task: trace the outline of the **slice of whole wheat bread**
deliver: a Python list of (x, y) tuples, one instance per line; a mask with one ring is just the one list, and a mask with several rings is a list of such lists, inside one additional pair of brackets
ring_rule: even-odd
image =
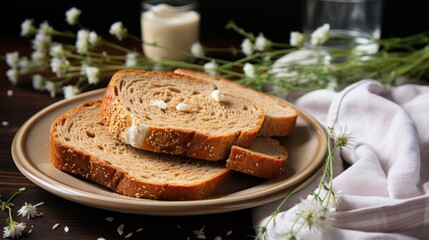
[(270, 95), (266, 94), (229, 80), (202, 72), (188, 69), (179, 68), (174, 71), (175, 73), (198, 78), (213, 82), (222, 92), (230, 92), (236, 95), (244, 96), (263, 106), (266, 114), (263, 124), (258, 135), (267, 136), (286, 136), (291, 135), (295, 127), (298, 115), (298, 111), (292, 106), (286, 102)]
[[(244, 147), (249, 147), (256, 138), (264, 120), (265, 112), (261, 106), (248, 99), (235, 96), (231, 94), (224, 94), (224, 101), (217, 101), (212, 96), (213, 91), (217, 89), (213, 83), (200, 79), (168, 72), (155, 72), (140, 70), (123, 70), (114, 74), (106, 90), (101, 107), (101, 117), (102, 121), (112, 135), (124, 142), (138, 148), (156, 152), (179, 155), (208, 160), (217, 160), (226, 159), (233, 144)], [(185, 109), (178, 110), (179, 104), (186, 105)]]
[(237, 146), (233, 146), (228, 160), (226, 166), (227, 168), (247, 174), (266, 179), (272, 179), (278, 177), (284, 173), (285, 169), (285, 165), (288, 157), (288, 153), (285, 147), (280, 144), (277, 140), (267, 137), (260, 136), (256, 139), (250, 148), (244, 148)]
[(230, 170), (226, 169), (224, 161), (213, 162), (151, 152), (135, 148), (123, 143), (112, 136), (106, 129), (99, 117), (101, 101), (90, 101), (74, 108), (56, 119), (51, 126), (50, 137), (50, 154), (52, 164), (60, 170), (87, 178), (111, 189), (118, 193), (129, 196), (143, 198), (167, 200), (190, 200), (207, 198), (226, 182), (230, 174)]

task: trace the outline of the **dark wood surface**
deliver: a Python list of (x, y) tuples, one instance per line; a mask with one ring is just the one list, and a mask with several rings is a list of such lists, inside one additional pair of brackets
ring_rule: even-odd
[[(0, 193), (3, 200), (7, 199), (20, 188), (25, 187), (26, 191), (17, 196), (14, 200), (13, 216), (15, 221), (25, 221), (27, 226), (21, 239), (97, 239), (101, 237), (107, 239), (124, 239), (126, 234), (133, 232), (133, 236), (127, 239), (197, 239), (194, 231), (200, 231), (203, 227), (206, 239), (213, 239), (218, 236), (222, 239), (253, 239), (250, 235), (254, 235), (250, 209), (217, 214), (188, 216), (157, 216), (128, 214), (98, 209), (78, 204), (56, 196), (39, 187), (26, 178), (16, 167), (11, 154), (11, 146), (13, 138), (20, 127), (33, 115), (44, 108), (62, 99), (62, 97), (51, 98), (48, 93), (39, 92), (33, 89), (29, 83), (17, 86), (12, 86), (5, 74), (7, 67), (3, 59), (0, 64), (0, 183)], [(44, 214), (40, 217), (28, 220), (18, 216), (16, 212), (25, 202), (34, 204), (44, 202), (37, 210)], [(0, 39), (0, 54), (13, 51), (27, 52), (28, 42)], [(2, 232), (8, 218), (7, 211), (0, 211), (0, 227)], [(117, 232), (117, 227), (121, 224), (125, 224), (124, 235), (120, 236)], [(12, 90), (13, 96), (7, 96), (7, 90)], [(52, 227), (57, 223), (61, 225), (53, 231)], [(71, 230), (67, 233), (63, 230), (66, 225)], [(113, 222), (106, 221), (106, 217), (113, 217)], [(141, 227), (142, 231), (136, 232)]]

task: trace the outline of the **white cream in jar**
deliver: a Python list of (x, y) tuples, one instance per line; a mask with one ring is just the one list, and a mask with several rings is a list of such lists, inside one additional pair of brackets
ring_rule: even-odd
[[(185, 54), (181, 54), (175, 51), (183, 51), (190, 52), (192, 44), (199, 41), (199, 36), (200, 16), (198, 12), (182, 7), (176, 7), (165, 4), (158, 4), (143, 12), (141, 16), (141, 27), (143, 43), (143, 50), (145, 55), (149, 58), (156, 60), (160, 59), (177, 60), (186, 60), (190, 56)], [(150, 46), (144, 43), (156, 43), (158, 46)]]

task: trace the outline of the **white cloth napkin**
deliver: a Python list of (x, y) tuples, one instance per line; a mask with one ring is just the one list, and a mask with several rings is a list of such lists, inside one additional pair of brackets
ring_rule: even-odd
[[(373, 80), (362, 80), (338, 93), (327, 90), (313, 91), (298, 98), (293, 104), (311, 114), (325, 127), (346, 127), (352, 141), (349, 147), (335, 153), (335, 168), (336, 176), (333, 183), (334, 191), (342, 192), (339, 207), (333, 215), (333, 227), (320, 232), (310, 231), (303, 231), (302, 239), (429, 239), (429, 87), (420, 85), (407, 85), (391, 88), (384, 86)], [(316, 189), (317, 180), (288, 199), (281, 212), (268, 226), (268, 239), (272, 239), (288, 230), (294, 205)], [(254, 227), (264, 226), (269, 216), (278, 205), (280, 201), (253, 208)]]

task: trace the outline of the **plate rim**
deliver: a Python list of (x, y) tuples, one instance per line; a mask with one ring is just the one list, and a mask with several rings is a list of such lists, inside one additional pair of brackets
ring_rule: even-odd
[[(47, 191), (57, 196), (80, 204), (112, 211), (136, 214), (175, 216), (197, 215), (227, 212), (251, 208), (275, 201), (283, 197), (290, 191), (296, 188), (302, 188), (312, 181), (319, 175), (323, 161), (326, 155), (327, 141), (327, 135), (325, 130), (316, 119), (306, 112), (290, 103), (285, 101), (299, 112), (299, 117), (303, 118), (311, 128), (317, 139), (317, 149), (310, 163), (295, 176), (288, 188), (284, 188), (283, 184), (277, 184), (269, 190), (259, 191), (245, 201), (243, 201), (243, 196), (227, 196), (223, 195), (218, 198), (210, 198), (198, 200), (180, 201), (168, 201), (133, 198), (117, 194), (119, 198), (110, 200), (104, 195), (102, 199), (98, 194), (73, 187), (49, 177), (46, 173), (34, 166), (35, 164), (24, 150), (19, 151), (19, 148), (24, 149), (23, 146), (27, 137), (32, 124), (41, 120), (45, 116), (63, 105), (76, 103), (77, 105), (86, 98), (90, 98), (104, 93), (105, 88), (102, 88), (82, 93), (75, 97), (70, 99), (64, 99), (50, 105), (40, 110), (26, 121), (18, 130), (13, 139), (11, 148), (13, 160), (19, 171), (31, 181), (38, 186)], [(270, 179), (257, 185), (270, 184)], [(120, 199), (120, 203), (111, 201)], [(120, 207), (126, 204), (126, 208)], [(46, 181), (50, 179), (55, 182)]]

